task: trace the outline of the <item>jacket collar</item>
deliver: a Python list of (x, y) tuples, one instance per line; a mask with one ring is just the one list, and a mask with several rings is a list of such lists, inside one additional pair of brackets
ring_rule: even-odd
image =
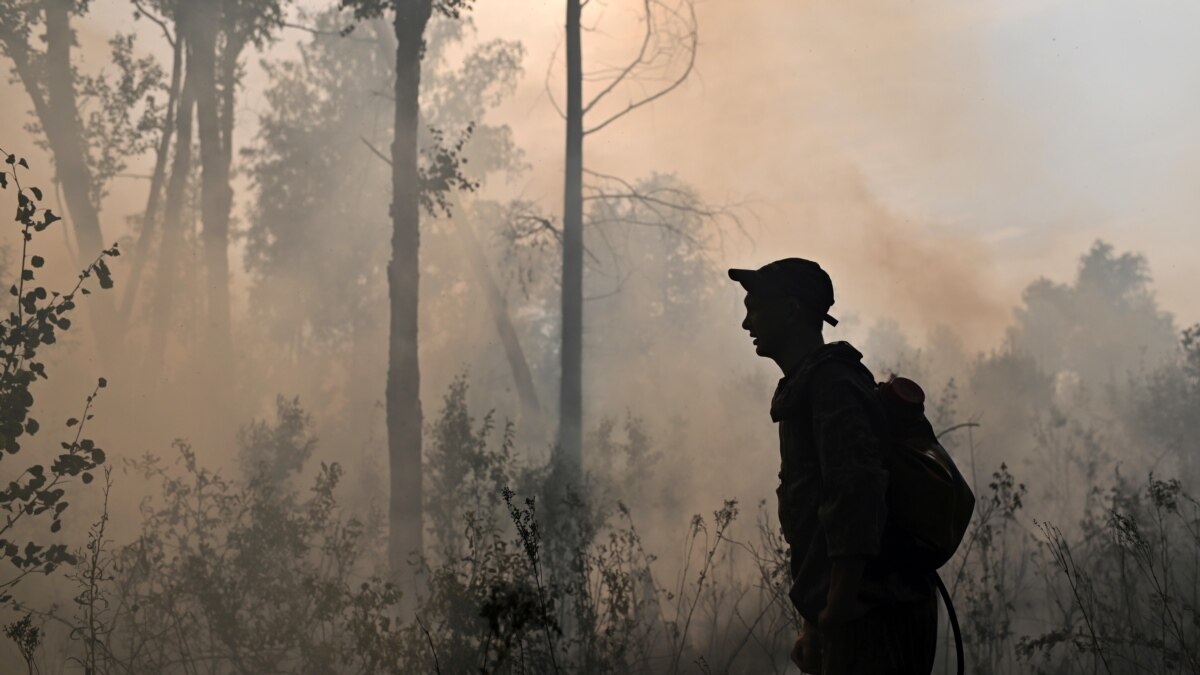
[(840, 341), (823, 345), (812, 352), (803, 359), (788, 373), (780, 379), (771, 403), (771, 418), (775, 422), (794, 416), (807, 405), (807, 396), (808, 384), (814, 372), (822, 365), (831, 361), (838, 361), (850, 363), (860, 363), (863, 355), (848, 342)]

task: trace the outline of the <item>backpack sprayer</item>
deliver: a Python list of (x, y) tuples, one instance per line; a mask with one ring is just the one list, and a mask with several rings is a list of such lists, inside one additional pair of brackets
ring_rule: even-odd
[(965, 667), (961, 631), (950, 596), (937, 570), (951, 558), (963, 539), (974, 509), (975, 497), (950, 456), (941, 444), (924, 413), (925, 393), (917, 383), (907, 378), (894, 376), (886, 382), (877, 384), (877, 394), (887, 414), (891, 450), (886, 461), (889, 477), (887, 497), (888, 521), (885, 545), (890, 555), (916, 570), (931, 573), (946, 607), (955, 639), (958, 675), (963, 675)]

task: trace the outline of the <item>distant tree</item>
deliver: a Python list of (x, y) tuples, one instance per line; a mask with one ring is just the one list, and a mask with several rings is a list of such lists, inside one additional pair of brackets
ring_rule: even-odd
[[(672, 342), (684, 339), (698, 331), (709, 301), (716, 297), (719, 280), (711, 254), (714, 247), (713, 221), (725, 219), (739, 220), (734, 211), (704, 203), (693, 187), (674, 175), (656, 173), (635, 182), (588, 172), (591, 181), (585, 187), (585, 245), (595, 260), (585, 268), (585, 283), (594, 291), (590, 297), (597, 314), (595, 333), (615, 352), (638, 354), (655, 350), (650, 341)], [(621, 332), (643, 343), (626, 351), (612, 345), (610, 340), (622, 341)], [(627, 325), (630, 320), (638, 320), (645, 330), (629, 331)]]
[(1110, 244), (1098, 240), (1081, 259), (1074, 283), (1062, 284), (1042, 278), (1029, 285), (1023, 293), (1023, 305), (1017, 309), (1015, 325), (1009, 330), (1008, 340), (1015, 350), (1032, 355), (1043, 369), (1050, 372), (1071, 371), (1086, 381), (1122, 381), (1130, 374), (1155, 368), (1174, 352), (1176, 333), (1171, 315), (1159, 309), (1151, 285), (1148, 263), (1143, 256), (1133, 253), (1116, 254)]
[[(160, 99), (164, 86), (162, 68), (150, 57), (134, 58), (132, 35), (117, 35), (111, 42), (113, 72), (90, 77), (79, 72), (71, 52), (76, 43), (70, 19), (89, 10), (89, 0), (40, 0), (6, 4), (0, 15), (0, 50), (10, 61), (31, 102), (36, 121), (30, 127), (42, 137), (55, 163), (56, 181), (61, 184), (81, 257), (101, 249), (105, 243), (100, 220), (100, 206), (109, 182), (125, 168), (125, 159), (161, 145), (164, 109)], [(110, 299), (102, 296), (92, 306), (101, 316), (93, 317), (102, 350), (116, 349)]]
[(1151, 454), (1152, 466), (1157, 467), (1161, 461), (1169, 457), (1178, 462), (1181, 478), (1192, 484), (1200, 480), (1200, 417), (1196, 413), (1200, 408), (1200, 325), (1193, 325), (1182, 332), (1177, 357), (1145, 377), (1144, 386), (1138, 388), (1130, 411), (1130, 428), (1137, 434), (1152, 441)]
[[(250, 307), (256, 322), (270, 335), (272, 344), (286, 345), (280, 360), (291, 371), (299, 361), (316, 370), (346, 368), (348, 414), (354, 428), (363, 430), (376, 398), (372, 365), (377, 362), (387, 317), (377, 309), (386, 301), (386, 234), (379, 217), (390, 196), (390, 159), (379, 150), (391, 143), (392, 99), (385, 93), (394, 79), (395, 36), (383, 19), (372, 19), (347, 38), (338, 37), (352, 17), (334, 10), (300, 18), (312, 32), (302, 58), (266, 63), (271, 84), (265, 91), (269, 106), (260, 118), (258, 138), (246, 154), (258, 199), (254, 199), (247, 230), (246, 267), (254, 274)], [(438, 139), (429, 129), (438, 129), (442, 139), (461, 140), (462, 172), (473, 183), (483, 183), (490, 175), (515, 168), (521, 161), (508, 127), (484, 123), (485, 112), (515, 87), (523, 51), (519, 43), (497, 39), (475, 46), (462, 58), (449, 62), (445, 55), (462, 47), (469, 34), (470, 21), (431, 18), (422, 66), (421, 174), (428, 177), (437, 172)], [(452, 216), (423, 223), (424, 235), (434, 235), (433, 246), (448, 245), (462, 265), (438, 265), (424, 277), (425, 318), (436, 312), (440, 324), (453, 323), (452, 295), (438, 292), (488, 269), (464, 255), (462, 239), (481, 248), (463, 209), (455, 207)], [(433, 181), (424, 181), (423, 193), (436, 203)]]
[[(182, 88), (185, 48), (183, 37), (177, 29), (178, 3), (173, 0), (153, 0), (145, 3), (135, 0), (135, 19), (145, 18), (157, 26), (172, 49), (172, 62), (166, 102), (154, 151), (154, 166), (151, 174), (145, 209), (140, 219), (140, 229), (132, 255), (132, 263), (120, 311), (121, 324), (128, 327), (146, 266), (151, 256), (152, 246), (156, 237), (164, 241), (164, 194), (168, 186), (168, 164), (171, 158), (172, 141), (176, 138), (178, 119), (183, 114)], [(190, 135), (185, 141), (190, 153)], [(190, 116), (192, 107), (188, 104), (186, 114)]]
[(390, 27), (377, 18), (345, 39), (338, 34), (351, 20), (345, 13), (334, 10), (313, 17), (301, 16), (314, 32), (303, 48), (303, 58), (263, 63), (270, 83), (265, 90), (266, 105), (254, 143), (243, 152), (256, 197), (252, 200), (247, 223), (245, 265), (252, 275), (249, 310), (252, 318), (281, 349), (281, 361), (288, 369), (305, 362), (319, 369), (340, 359), (353, 364), (352, 373), (364, 373), (366, 343), (387, 320), (377, 309), (386, 303), (386, 232), (381, 216), (370, 211), (387, 204), (391, 180), (386, 166), (375, 158), (364, 141), (384, 146), (390, 141), (391, 97), (382, 95), (393, 82), (395, 56)]
[(230, 185), (236, 91), (240, 81), (242, 51), (249, 45), (261, 46), (282, 23), (285, 0), (224, 0), (220, 2), (196, 2), (183, 23), (188, 33), (189, 57), (189, 76), (194, 77), (197, 129), (200, 147), (201, 179), (201, 214), (207, 290), (207, 344), (219, 381), (229, 381), (233, 353), (231, 328), (228, 250), (233, 191)]
[[(882, 367), (895, 368), (913, 355), (913, 348), (899, 323), (894, 318), (881, 318), (873, 324), (863, 345), (864, 353), (872, 364), (877, 364)], [(886, 377), (887, 373), (877, 371), (876, 376)]]
[[(162, 371), (169, 333), (175, 324), (181, 255), (184, 244), (184, 216), (189, 187), (192, 182), (196, 78), (194, 70), (186, 66), (192, 58), (188, 45), (187, 13), (192, 5), (170, 1), (170, 6), (161, 8), (169, 13), (162, 20), (173, 27), (175, 58), (180, 70), (186, 70), (172, 118), (175, 141), (170, 160), (169, 177), (166, 181), (161, 226), (162, 231), (157, 257), (155, 280), (150, 299), (150, 331), (142, 365), (146, 370)], [(148, 255), (147, 222), (136, 247), (144, 254), (135, 258), (132, 277), (139, 276), (138, 261)], [(130, 311), (133, 297), (126, 301), (126, 311)]]

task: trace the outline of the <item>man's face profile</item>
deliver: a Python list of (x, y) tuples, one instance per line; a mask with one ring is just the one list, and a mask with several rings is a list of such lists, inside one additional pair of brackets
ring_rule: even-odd
[(741, 326), (748, 331), (756, 348), (756, 354), (763, 357), (771, 358), (780, 354), (785, 346), (794, 338), (799, 325), (796, 300), (788, 298), (769, 298), (753, 294), (747, 293), (744, 303), (746, 310), (746, 316)]

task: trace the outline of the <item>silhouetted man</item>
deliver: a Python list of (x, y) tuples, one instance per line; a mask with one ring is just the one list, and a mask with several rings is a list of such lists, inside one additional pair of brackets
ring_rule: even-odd
[(746, 316), (742, 324), (754, 340), (757, 355), (774, 360), (784, 373), (772, 398), (771, 417), (779, 426), (781, 465), (778, 504), (782, 532), (790, 548), (791, 599), (804, 621), (791, 656), (802, 671), (824, 675), (928, 675), (932, 668), (937, 636), (937, 608), (934, 588), (927, 576), (901, 571), (899, 565), (880, 556), (887, 513), (885, 498), (888, 478), (884, 465), (886, 418), (875, 393), (875, 378), (861, 362), (862, 355), (847, 342), (824, 343), (823, 323), (838, 323), (827, 313), (834, 301), (831, 279), (816, 262), (788, 257), (755, 270), (730, 269), (729, 276), (746, 288)]

